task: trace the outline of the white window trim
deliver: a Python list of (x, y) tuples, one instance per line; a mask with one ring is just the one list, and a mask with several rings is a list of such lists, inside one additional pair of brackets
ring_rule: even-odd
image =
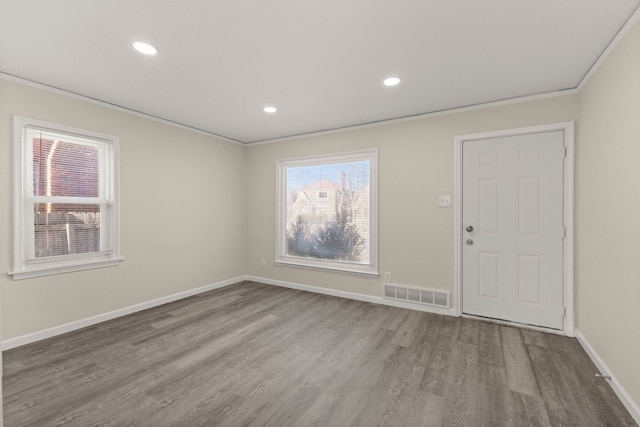
[[(378, 172), (377, 168), (378, 148), (329, 154), (281, 159), (276, 161), (277, 178), (276, 199), (276, 265), (309, 268), (367, 275), (378, 276), (378, 182)], [(357, 161), (368, 160), (371, 166), (370, 175), (370, 240), (369, 244), (370, 256), (370, 264), (358, 264), (345, 261), (327, 260), (290, 256), (286, 255), (286, 195), (287, 191), (286, 172), (287, 167), (297, 167)]]
[[(123, 260), (120, 256), (119, 237), (119, 138), (115, 136), (20, 116), (13, 116), (13, 147), (14, 151), (13, 168), (14, 194), (13, 199), (14, 233), (14, 271), (7, 273), (16, 280), (117, 265)], [(25, 149), (24, 140), (28, 127), (37, 127), (42, 129), (105, 141), (109, 145), (111, 168), (106, 177), (112, 208), (111, 223), (109, 227), (113, 249), (106, 253), (87, 254), (39, 260), (35, 262), (27, 262), (25, 251), (25, 204), (24, 200), (25, 190), (24, 186), (28, 184), (25, 179), (25, 171), (32, 171), (33, 165), (27, 164), (30, 157)]]

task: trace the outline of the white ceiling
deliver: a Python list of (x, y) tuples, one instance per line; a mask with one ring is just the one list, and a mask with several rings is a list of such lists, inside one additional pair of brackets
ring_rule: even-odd
[[(638, 7), (640, 0), (225, 0), (0, 0), (0, 71), (246, 143), (327, 130), (537, 94), (575, 88)], [(130, 45), (137, 40), (149, 42), (160, 51), (153, 58), (139, 54)], [(397, 87), (384, 87), (382, 80), (395, 75), (403, 80)], [(262, 111), (265, 105), (276, 105), (278, 112), (270, 115)]]

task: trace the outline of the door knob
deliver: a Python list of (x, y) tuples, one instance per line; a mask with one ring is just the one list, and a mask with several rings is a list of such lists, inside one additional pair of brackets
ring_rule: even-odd
[(468, 232), (472, 232), (474, 230), (473, 226), (469, 225), (466, 227), (466, 231)]
[(466, 242), (467, 245), (472, 246), (474, 242), (473, 241), (472, 239), (467, 239)]

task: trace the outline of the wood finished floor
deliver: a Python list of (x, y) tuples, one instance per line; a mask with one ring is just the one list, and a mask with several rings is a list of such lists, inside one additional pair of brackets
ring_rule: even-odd
[(620, 426), (636, 424), (603, 379), (595, 378), (596, 369), (575, 339), (482, 322), (372, 304), (249, 282), (245, 282), (4, 352), (4, 421), (6, 427), (31, 426), (384, 426)]

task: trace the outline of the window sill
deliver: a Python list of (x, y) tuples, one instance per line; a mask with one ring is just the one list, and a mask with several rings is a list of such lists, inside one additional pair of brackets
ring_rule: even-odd
[(30, 268), (17, 271), (9, 272), (8, 275), (12, 276), (13, 280), (19, 280), (44, 276), (53, 275), (71, 272), (115, 266), (119, 265), (125, 258), (113, 258), (106, 260), (95, 260), (82, 263), (67, 264), (45, 265), (41, 265), (36, 268)]
[(317, 270), (360, 275), (379, 277), (379, 273), (375, 267), (370, 265), (360, 265), (328, 261), (320, 262), (313, 260), (281, 258), (275, 260), (274, 264), (280, 266), (305, 268)]

